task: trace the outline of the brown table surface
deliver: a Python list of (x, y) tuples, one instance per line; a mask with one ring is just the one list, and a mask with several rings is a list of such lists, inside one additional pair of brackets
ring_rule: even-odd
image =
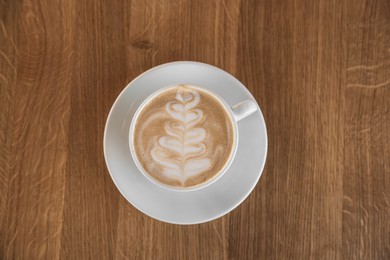
[[(177, 0), (90, 1), (70, 0), (2, 0), (0, 6), (0, 259), (325, 259), (390, 259), (390, 1), (321, 0), (317, 1)], [(127, 83), (144, 71), (154, 66), (175, 60), (191, 60), (205, 62), (219, 67), (236, 76), (254, 95), (262, 108), (268, 128), (269, 148), (265, 170), (257, 186), (244, 203), (228, 215), (206, 224), (183, 226), (162, 223), (144, 215), (128, 203), (120, 194), (109, 176), (104, 160), (102, 143), (105, 120), (115, 99)]]

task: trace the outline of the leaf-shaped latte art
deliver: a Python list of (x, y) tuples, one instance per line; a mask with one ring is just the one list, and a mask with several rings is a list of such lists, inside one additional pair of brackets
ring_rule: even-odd
[[(196, 108), (200, 101), (200, 95), (196, 90), (192, 89), (186, 91), (178, 90), (174, 100), (169, 102), (165, 105), (165, 109), (170, 119), (165, 124), (165, 131), (167, 135), (158, 138), (158, 144), (155, 144), (151, 152), (151, 156), (155, 162), (159, 164), (163, 170), (163, 174), (170, 178), (178, 180), (183, 184), (189, 178), (200, 174), (210, 168), (211, 164), (210, 159), (205, 157), (206, 147), (202, 141), (206, 138), (206, 133), (205, 129), (195, 126), (203, 119), (204, 115), (202, 110)], [(178, 159), (172, 159), (172, 152)]]

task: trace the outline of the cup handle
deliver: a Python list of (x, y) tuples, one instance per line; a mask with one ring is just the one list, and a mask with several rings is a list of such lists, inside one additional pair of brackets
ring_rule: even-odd
[(234, 116), (236, 121), (239, 121), (244, 118), (250, 115), (256, 111), (257, 110), (257, 106), (254, 100), (245, 100), (233, 106), (232, 109)]

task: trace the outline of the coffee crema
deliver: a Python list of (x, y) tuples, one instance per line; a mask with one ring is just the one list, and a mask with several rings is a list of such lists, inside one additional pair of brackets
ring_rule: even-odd
[(199, 88), (185, 85), (180, 85), (166, 89), (150, 100), (141, 110), (135, 122), (132, 139), (134, 151), (139, 162), (143, 168), (151, 177), (164, 184), (176, 187), (189, 187), (201, 184), (211, 179), (222, 171), (232, 155), (235, 135), (232, 119), (220, 101), (211, 94)]

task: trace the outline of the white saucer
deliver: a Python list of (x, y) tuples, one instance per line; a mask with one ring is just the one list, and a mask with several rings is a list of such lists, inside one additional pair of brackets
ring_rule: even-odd
[(263, 116), (259, 108), (257, 112), (238, 122), (239, 142), (237, 153), (229, 170), (216, 182), (200, 190), (186, 192), (172, 191), (157, 186), (144, 177), (136, 167), (130, 153), (128, 138), (130, 122), (137, 108), (146, 97), (161, 87), (182, 83), (200, 86), (207, 88), (218, 94), (231, 106), (247, 99), (254, 99), (248, 90), (235, 78), (223, 70), (207, 64), (196, 62), (181, 61), (164, 64), (150, 69), (136, 78), (123, 90), (114, 103), (108, 116), (104, 134), (104, 155), (109, 172), (115, 184), (123, 196), (135, 207), (142, 212), (151, 217), (165, 222), (177, 224), (195, 224), (210, 221), (226, 214), (239, 205), (251, 192), (261, 176), (265, 163), (267, 151), (267, 137), (266, 128)]

